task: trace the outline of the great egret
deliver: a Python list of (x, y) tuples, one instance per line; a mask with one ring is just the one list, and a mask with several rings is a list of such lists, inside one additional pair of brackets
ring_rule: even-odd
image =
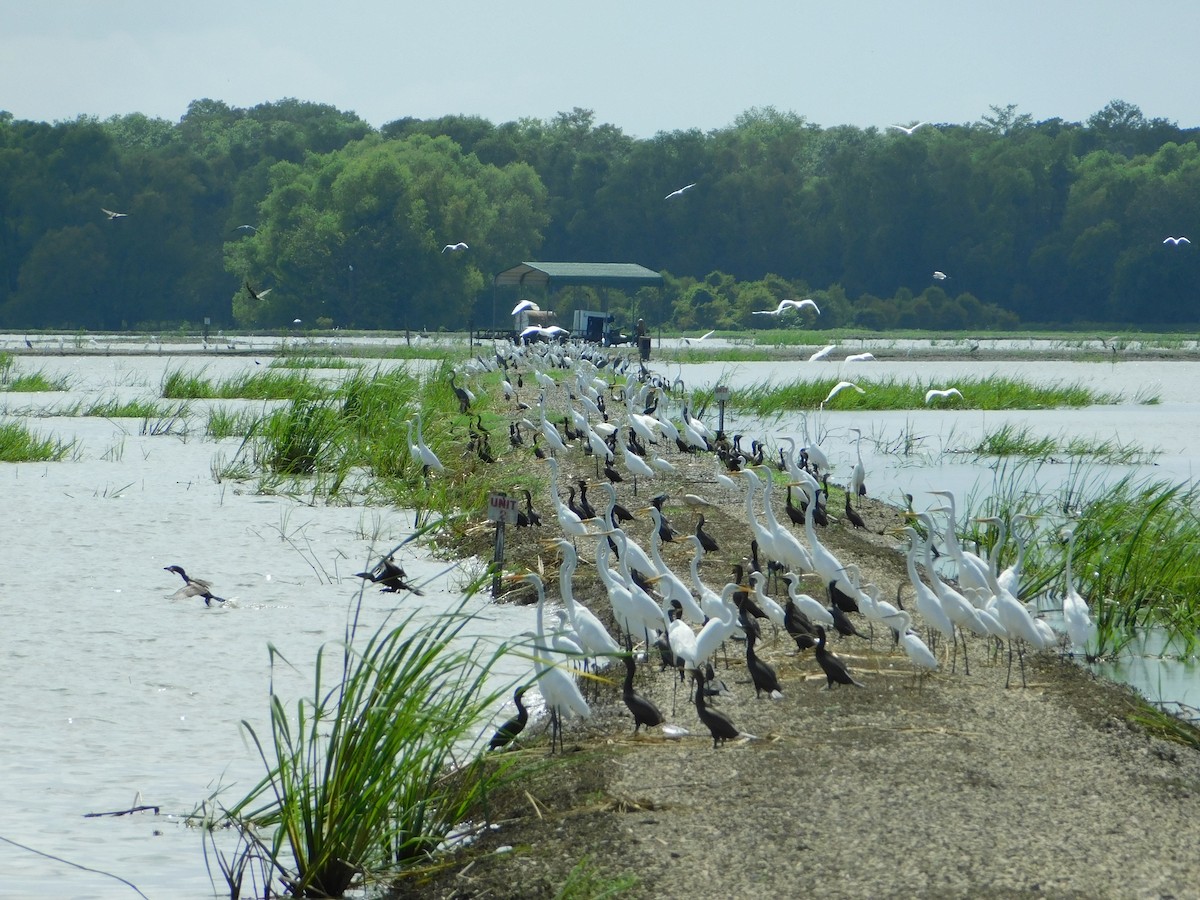
[(537, 675), (537, 685), (551, 712), (552, 732), (552, 753), (557, 738), (558, 746), (562, 750), (562, 717), (565, 712), (573, 712), (585, 719), (592, 713), (576, 682), (560, 668), (547, 661), (545, 653), (549, 645), (544, 630), (545, 589), (541, 578), (535, 573), (530, 572), (514, 577), (534, 587), (538, 597), (536, 615), (536, 644), (534, 648), (534, 664)]
[(680, 188), (673, 191), (664, 197), (664, 200), (671, 199), (675, 197), (681, 196), (687, 191), (695, 187), (697, 183), (690, 183)]
[(822, 408), (845, 389), (852, 389), (860, 394), (866, 394), (865, 390), (854, 383), (849, 381), (840, 381), (831, 389), (824, 400), (819, 404)]
[(540, 306), (532, 300), (525, 299), (518, 302), (514, 307), (510, 315), (516, 316), (521, 312), (526, 310), (535, 311), (540, 311)]
[(945, 273), (941, 271), (935, 270), (932, 274), (932, 278), (936, 280), (941, 281), (948, 279), (949, 276)]
[(910, 631), (912, 618), (910, 614), (902, 610), (896, 612), (898, 643), (903, 651), (918, 671), (923, 670), (929, 672), (936, 671), (938, 667), (937, 659), (920, 637)]
[(846, 356), (844, 361), (848, 363), (872, 361), (876, 361), (873, 354), (869, 352), (861, 352), (863, 353), (853, 354)]
[(715, 334), (715, 330), (711, 330), (697, 338), (691, 338), (684, 337), (683, 340), (684, 344), (690, 345), (693, 340), (700, 342)]
[(101, 208), (103, 213), (107, 216), (108, 220), (111, 221), (117, 218), (127, 217), (127, 214), (110, 210), (105, 208)]
[(962, 399), (962, 393), (956, 388), (953, 387), (945, 389), (931, 389), (926, 392), (924, 404), (929, 405), (934, 399), (946, 399), (952, 396)]
[(865, 486), (865, 469), (862, 461), (861, 452), (861, 439), (862, 437), (860, 428), (855, 427), (848, 429), (857, 434), (856, 445), (856, 463), (852, 471), (851, 482), (851, 492), (857, 496), (865, 496), (867, 492)]
[(771, 310), (755, 310), (752, 314), (779, 316), (789, 309), (793, 309), (812, 308), (819, 316), (820, 310), (816, 302), (809, 298), (802, 299), (804, 300), (786, 299), (780, 301), (775, 309)]
[(919, 128), (928, 124), (927, 122), (921, 121), (909, 126), (905, 126), (897, 124), (890, 124), (886, 127), (901, 131), (910, 136)]
[(1175, 246), (1182, 244), (1190, 244), (1191, 242), (1186, 236), (1169, 236), (1163, 240), (1163, 244), (1171, 244)]
[(444, 472), (444, 466), (436, 455), (426, 444), (423, 439), (422, 424), (420, 415), (418, 412), (415, 416), (416, 428), (415, 444), (413, 437), (413, 420), (408, 420), (407, 424), (408, 432), (408, 438), (410, 453), (415, 459), (419, 459), (422, 465), (426, 470), (433, 469), (440, 472)]
[(469, 246), (464, 242), (456, 242), (458, 243), (448, 244), (443, 247), (441, 251), (443, 253), (448, 251), (452, 252), (456, 252), (469, 249)]
[(563, 559), (559, 572), (560, 588), (560, 595), (566, 607), (566, 614), (586, 653), (593, 656), (611, 656), (620, 652), (620, 647), (612, 637), (596, 615), (589, 609), (574, 598), (572, 579), (578, 563), (577, 553), (572, 542), (559, 538), (555, 543)]
[(1076, 535), (1076, 529), (1072, 528), (1069, 534), (1064, 573), (1065, 577), (1065, 591), (1063, 599), (1063, 614), (1068, 636), (1073, 648), (1091, 659), (1097, 642), (1098, 632), (1097, 626), (1090, 614), (1087, 603), (1077, 590), (1074, 582), (1072, 566)]
[(911, 526), (905, 526), (902, 530), (908, 537), (910, 545), (906, 558), (908, 576), (915, 592), (917, 610), (930, 628), (940, 633), (951, 641), (955, 640), (954, 624), (943, 608), (941, 601), (935, 592), (920, 579), (916, 567), (916, 554), (923, 544), (920, 535)]
[(542, 460), (549, 465), (551, 474), (550, 483), (550, 496), (559, 525), (563, 532), (573, 537), (585, 537), (591, 533), (585, 521), (569, 509), (562, 500), (559, 490), (559, 473), (557, 461), (550, 456)]
[(654, 525), (650, 537), (651, 556), (658, 573), (657, 589), (663, 596), (665, 602), (669, 603), (673, 601), (679, 603), (687, 619), (698, 624), (703, 623), (706, 617), (703, 611), (684, 582), (667, 566), (661, 555), (658, 532), (661, 522), (661, 513), (651, 505), (650, 514)]
[(827, 359), (837, 346), (835, 343), (830, 345), (827, 345), (811, 354), (808, 358), (808, 361), (818, 361)]

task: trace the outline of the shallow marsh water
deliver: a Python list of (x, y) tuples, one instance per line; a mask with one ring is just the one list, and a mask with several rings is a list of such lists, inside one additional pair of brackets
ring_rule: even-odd
[[(19, 360), (20, 370), (70, 375), (73, 389), (65, 394), (0, 394), (0, 413), (18, 416), (38, 433), (79, 442), (77, 454), (62, 463), (0, 466), (0, 713), (5, 741), (0, 756), (0, 835), (50, 855), (128, 879), (149, 896), (207, 896), (211, 891), (198, 833), (180, 820), (221, 784), (237, 799), (263, 770), (239, 729), (241, 719), (265, 727), (269, 679), (292, 702), (309, 692), (316, 648), (342, 638), (359, 591), (356, 573), (413, 531), (412, 515), (402, 510), (311, 506), (287, 498), (254, 496), (212, 478), (213, 459), (232, 456), (239, 442), (203, 439), (203, 403), (193, 403), (189, 435), (140, 435), (140, 421), (44, 415), (74, 400), (153, 399), (167, 370), (200, 371), (215, 379), (257, 369), (253, 357), (173, 357), (154, 353), (143, 356), (34, 357)], [(831, 409), (809, 418), (843, 480), (855, 460), (849, 427), (863, 429), (862, 453), (871, 493), (886, 500), (948, 486), (962, 499), (990, 490), (995, 476), (989, 462), (950, 452), (1008, 421), (1055, 437), (1095, 436), (1158, 451), (1146, 474), (1169, 481), (1191, 480), (1200, 468), (1200, 364), (1188, 362), (1085, 363), (1024, 361), (999, 363), (898, 361), (860, 364), (754, 363), (660, 366), (695, 387), (797, 377), (930, 379), (946, 385), (995, 372), (1036, 382), (1077, 381), (1127, 397), (1121, 405), (1054, 411), (849, 413)], [(128, 886), (0, 842), (0, 896), (126, 897)], [(470, 573), (424, 557), (412, 546), (404, 551), (405, 567), (428, 591), (423, 603), (369, 591), (364, 598), (363, 634), (391, 615), (437, 615), (455, 604)], [(1162, 649), (1150, 645), (1105, 670), (1117, 677), (1133, 675), (1150, 696), (1200, 705), (1196, 662), (1153, 659)], [(531, 609), (481, 606), (474, 632), (499, 640), (533, 627)], [(162, 566), (180, 564), (232, 601), (222, 608), (166, 599), (181, 583)], [(761, 421), (731, 416), (726, 430), (804, 440), (799, 415)], [(158, 805), (162, 814), (84, 819), (84, 813), (127, 809), (137, 802)], [(1035, 477), (1049, 489), (1072, 470), (1066, 461), (1042, 464)], [(296, 667), (268, 669), (267, 643), (276, 645)], [(908, 456), (889, 451), (904, 434), (920, 438)], [(1096, 467), (1094, 478), (1119, 477), (1128, 467)], [(1149, 393), (1161, 398), (1156, 406), (1135, 402)], [(264, 355), (280, 341), (262, 339)], [(523, 663), (499, 674), (515, 678)]]

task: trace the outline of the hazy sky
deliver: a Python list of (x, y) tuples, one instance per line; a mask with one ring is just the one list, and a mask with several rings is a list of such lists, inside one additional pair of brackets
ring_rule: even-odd
[(1042, 0), (862, 0), (851, 2), (796, 0), (605, 0), (583, 3), (570, 0), (410, 2), (406, 0), (248, 0), (187, 3), (168, 0), (0, 0), (0, 107), (19, 119), (56, 120), (139, 112), (177, 122), (194, 99), (213, 98), (241, 108), (287, 97), (330, 104), (378, 125), (400, 118), (474, 113), (497, 123), (582, 107), (638, 138), (676, 129), (723, 127), (754, 106), (794, 111), (818, 125), (977, 121), (994, 105), (1014, 104), (1037, 120), (1055, 117), (1081, 122), (1116, 97), (1138, 105), (1147, 117), (1163, 117), (1184, 126), (1200, 126), (1200, 1)]

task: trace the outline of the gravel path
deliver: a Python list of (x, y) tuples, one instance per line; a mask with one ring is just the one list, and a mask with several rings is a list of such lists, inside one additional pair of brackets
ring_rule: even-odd
[[(719, 673), (733, 689), (718, 705), (749, 738), (715, 748), (682, 687), (672, 710), (672, 673), (643, 664), (635, 686), (690, 734), (678, 739), (631, 734), (631, 719), (620, 698), (619, 674), (592, 699), (593, 718), (567, 721), (565, 754), (550, 758), (544, 727), (531, 723), (517, 750), (504, 755), (520, 776), (490, 800), (490, 828), (434, 869), (403, 880), (396, 898), (515, 898), (590, 897), (625, 880), (634, 880), (620, 896), (632, 898), (857, 897), (1200, 897), (1200, 752), (1153, 737), (1133, 721), (1142, 706), (1130, 691), (1101, 681), (1051, 651), (1027, 659), (1027, 686), (1005, 687), (1007, 661), (982, 640), (971, 641), (971, 675), (942, 670), (918, 683), (907, 660), (878, 629), (872, 642), (847, 637), (831, 644), (865, 686), (828, 689), (813, 657), (767, 627), (757, 651), (779, 671), (783, 700), (756, 700), (739, 643)], [(719, 500), (705, 522), (722, 544), (722, 553), (703, 562), (704, 579), (718, 588), (749, 546), (744, 506), (712, 483), (712, 458), (673, 456), (681, 475), (652, 485), (674, 497), (664, 508), (677, 530), (691, 530), (696, 514), (675, 499), (690, 490)], [(866, 500), (861, 507), (870, 529), (859, 532), (837, 522), (820, 538), (891, 597), (913, 595), (889, 529), (901, 521), (897, 510)], [(591, 567), (582, 565), (575, 578), (575, 594), (598, 613), (608, 612)], [(509, 544), (510, 557), (531, 564), (544, 552), (535, 529), (521, 529)], [(594, 475), (592, 461), (572, 451), (562, 462), (586, 478)], [(685, 574), (690, 553), (681, 545), (666, 546), (668, 563)], [(623, 484), (621, 501), (633, 510), (635, 502)], [(646, 545), (647, 521), (632, 532)]]

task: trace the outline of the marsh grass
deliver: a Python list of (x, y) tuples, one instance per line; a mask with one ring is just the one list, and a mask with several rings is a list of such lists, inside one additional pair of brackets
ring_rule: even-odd
[(61, 376), (52, 379), (48, 377), (41, 371), (18, 375), (11, 377), (8, 371), (0, 369), (0, 385), (5, 390), (13, 393), (54, 392), (70, 390), (70, 378), (66, 376)]
[(300, 353), (293, 355), (288, 355), (276, 357), (268, 364), (268, 368), (299, 369), (319, 368), (324, 369), (346, 369), (355, 368), (360, 364), (343, 356), (338, 356)]
[(221, 406), (212, 406), (207, 411), (205, 435), (215, 440), (219, 440), (234, 437), (244, 437), (252, 432), (256, 425), (262, 417), (261, 413), (245, 409), (236, 410)]
[(53, 438), (40, 437), (32, 432), (20, 422), (0, 422), (0, 462), (25, 462), (62, 461), (75, 450), (77, 445), (75, 441), (66, 442)]
[(977, 457), (1021, 457), (1045, 461), (1086, 458), (1096, 463), (1111, 465), (1138, 465), (1152, 462), (1157, 453), (1114, 439), (1076, 436), (1064, 441), (1060, 438), (1037, 434), (1030, 426), (1007, 423), (994, 430), (986, 432), (983, 437), (968, 446), (960, 448), (947, 447), (945, 452), (967, 454)]
[(161, 390), (164, 399), (243, 399), (266, 400), (317, 400), (330, 395), (331, 389), (309, 378), (306, 372), (284, 371), (265, 371), (240, 374), (221, 381), (215, 382), (205, 377), (203, 368), (198, 372), (186, 372), (179, 368), (164, 373)]
[(114, 398), (99, 401), (83, 408), (79, 415), (90, 417), (159, 419), (186, 418), (189, 413), (189, 408), (186, 403), (170, 404), (162, 404), (152, 400), (142, 400), (120, 401)]
[[(1099, 629), (1098, 656), (1118, 654), (1140, 630), (1158, 626), (1187, 653), (1194, 652), (1200, 633), (1200, 529), (1196, 514), (1200, 498), (1200, 487), (1127, 476), (1112, 484), (1103, 483), (1088, 466), (1077, 466), (1062, 489), (1048, 493), (1037, 482), (1038, 465), (998, 467), (995, 488), (982, 507), (985, 515), (997, 515), (1009, 522), (1017, 512), (1038, 516), (1039, 531), (1028, 543), (1021, 584), (1022, 598), (1063, 592), (1066, 544), (1058, 539), (1057, 530), (1070, 523), (1076, 532), (1073, 572), (1077, 589), (1087, 602)], [(1012, 559), (1012, 549), (1006, 545), (998, 562), (1001, 567)], [(990, 547), (996, 535), (982, 534), (983, 547)]]
[[(493, 775), (477, 760), (461, 765), (459, 757), (471, 746), (484, 714), (502, 695), (484, 684), (504, 648), (487, 649), (463, 636), (471, 620), (463, 602), (431, 623), (417, 623), (412, 615), (395, 626), (385, 625), (358, 647), (352, 624), (342, 645), (325, 645), (317, 654), (313, 692), (290, 709), (273, 689), (270, 698), (270, 731), (262, 735), (247, 721), (242, 725), (268, 771), (261, 781), (223, 814), (244, 835), (266, 834), (266, 838), (239, 848), (243, 861), (259, 855), (296, 896), (341, 897), (357, 883), (374, 882), (427, 859), (455, 828), (479, 809)], [(245, 872), (238, 858), (221, 861), (222, 872)], [(271, 666), (290, 665), (273, 645), (269, 649)], [(330, 678), (330, 658), (338, 660)]]
[[(831, 377), (780, 384), (767, 380), (733, 391), (729, 404), (764, 417), (797, 410), (820, 409), (890, 411), (926, 408), (925, 395), (929, 389), (947, 386), (927, 381), (907, 381), (895, 377), (879, 380), (859, 377), (854, 383), (865, 390), (863, 394), (845, 388), (825, 404), (826, 397), (841, 379)], [(1075, 408), (1121, 402), (1121, 395), (1095, 391), (1080, 382), (1039, 384), (1006, 378), (959, 379), (957, 386), (963, 396), (934, 401), (937, 408), (996, 410), (1026, 410), (1071, 407)]]

